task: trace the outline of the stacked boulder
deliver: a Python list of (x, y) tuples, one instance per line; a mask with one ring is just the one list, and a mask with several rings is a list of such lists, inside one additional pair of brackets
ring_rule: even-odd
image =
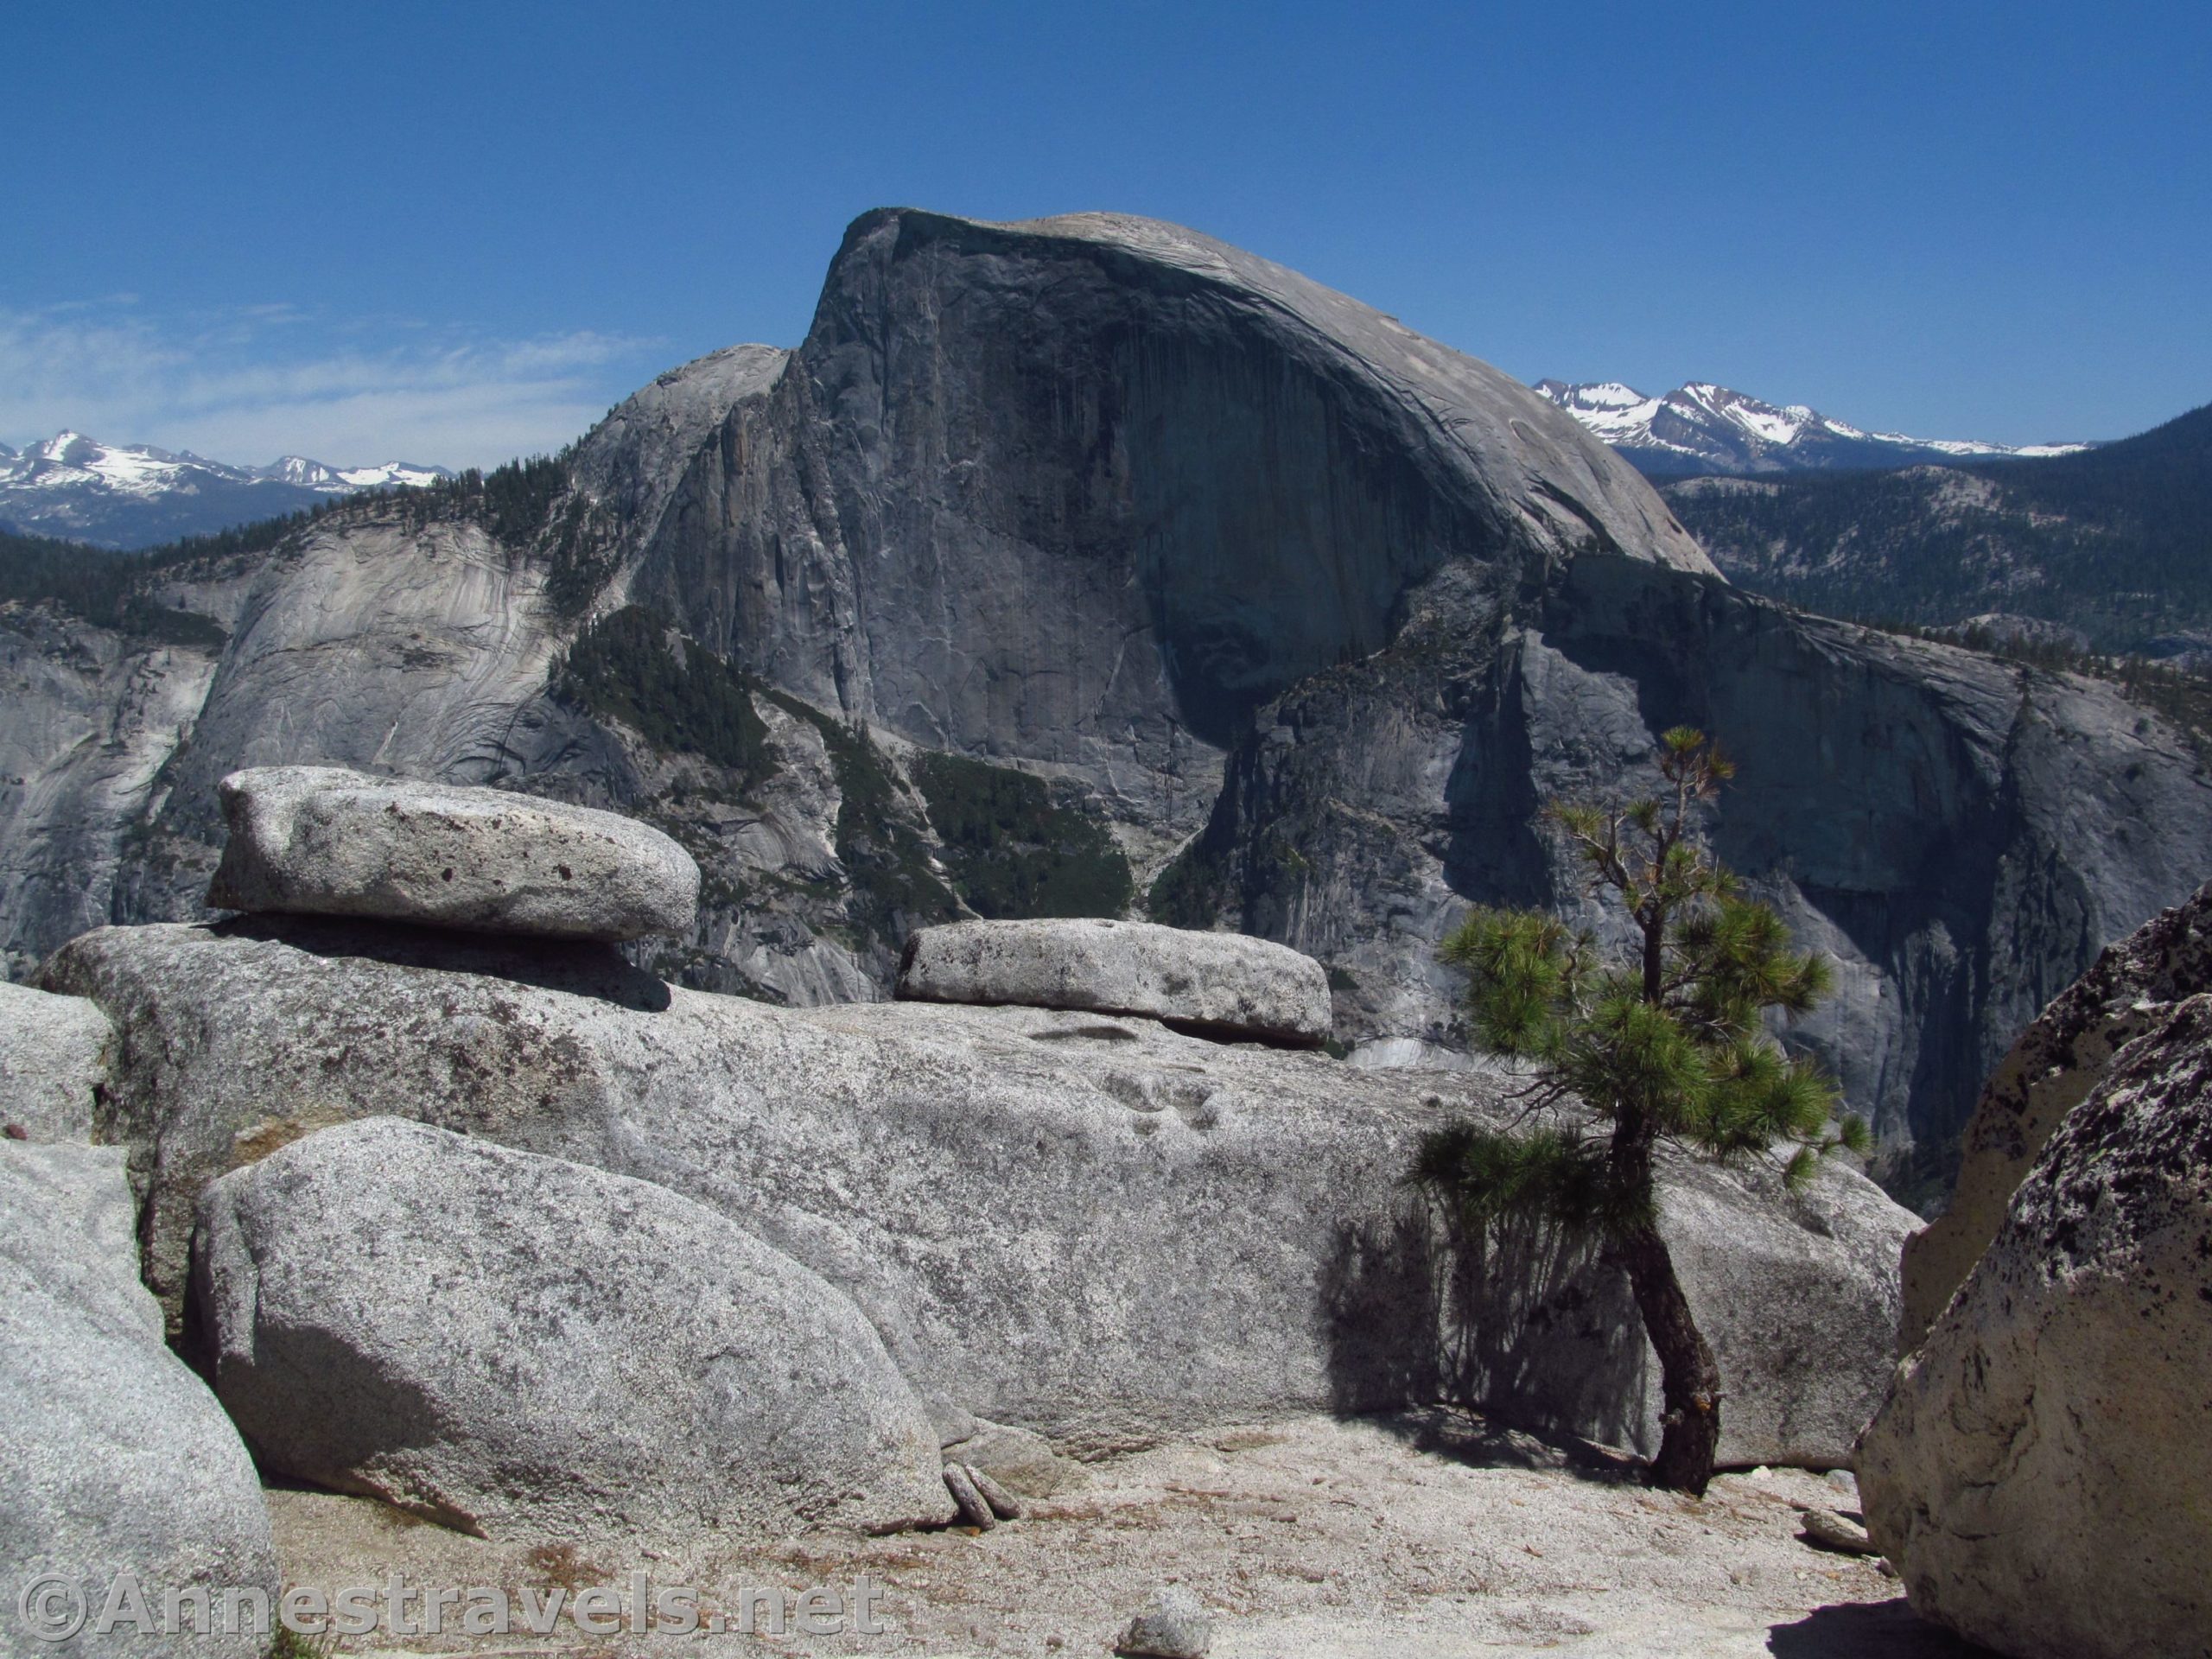
[[(292, 767), (236, 775), (222, 791), (234, 830), (214, 896), (260, 909), (220, 925), (98, 930), (55, 954), (43, 983), (94, 1000), (122, 1032), (105, 1109), (147, 1179), (143, 1268), (268, 1466), (501, 1536), (782, 1528), (803, 1520), (950, 1520), (939, 1453), (1018, 1502), (1069, 1478), (1064, 1459), (1291, 1411), (1377, 1409), (1457, 1390), (1616, 1443), (1656, 1443), (1656, 1373), (1623, 1290), (1595, 1263), (1543, 1330), (1558, 1351), (1486, 1354), (1440, 1320), (1438, 1244), (1400, 1181), (1421, 1135), (1449, 1116), (1506, 1123), (1513, 1108), (1480, 1076), (1363, 1072), (1326, 1058), (1326, 979), (1313, 960), (1266, 942), (1109, 921), (957, 925), (915, 936), (895, 1001), (790, 1010), (663, 985), (614, 949), (643, 927), (688, 927), (695, 875), (680, 849), (649, 829), (548, 802)], [(1681, 1165), (1667, 1175), (1666, 1225), (1730, 1382), (1729, 1460), (1839, 1463), (1885, 1385), (1904, 1214), (1853, 1170), (1831, 1167), (1802, 1195), (1758, 1174)], [(660, 1345), (617, 1292), (679, 1270), (688, 1313)], [(426, 1296), (449, 1300), (449, 1349), (412, 1342), (407, 1321)], [(530, 1418), (561, 1426), (543, 1454), (518, 1443)], [(500, 1308), (565, 1309), (503, 1331)], [(269, 1386), (322, 1366), (312, 1388)]]
[[(2204, 1567), (2212, 1548), (2212, 888), (2112, 949), (2024, 1034), (1986, 1092), (1972, 1126), (1955, 1219), (1925, 1236), (1906, 1259), (1910, 1352), (1859, 1449), (1859, 1474), (1869, 1532), (1897, 1566), (1916, 1611), (2018, 1659), (2125, 1659), (2212, 1655), (2212, 1596)], [(1986, 1243), (1955, 1282), (1956, 1257)]]
[(1144, 923), (1077, 918), (979, 921), (928, 927), (911, 935), (902, 956), (897, 993), (900, 999), (985, 1006), (1012, 1005), (1147, 1017), (1196, 1034), (1274, 1042), (1292, 1047), (1320, 1047), (1331, 1036), (1332, 1010), (1325, 972), (1316, 960), (1275, 943), (1241, 935), (1195, 931)]
[[(883, 1529), (949, 1518), (936, 1425), (852, 1300), (731, 1220), (663, 1185), (474, 1136), (534, 1140), (557, 1121), (552, 1090), (497, 1122), (474, 1111), (464, 1054), (436, 1046), (416, 1058), (454, 1068), (403, 1117), (330, 1109), (269, 1114), (230, 1142), (251, 1160), (221, 1173), (221, 1147), (194, 1146), (156, 1195), (149, 1277), (180, 1290), (190, 1211), (188, 1321), (226, 1406), (266, 1468), (335, 1490), (362, 1492), (480, 1535), (513, 1540), (777, 1533), (816, 1522)], [(498, 1070), (496, 1025), (513, 1016), (502, 988), (559, 983), (584, 1012), (606, 1001), (665, 1007), (665, 989), (621, 963), (615, 944), (692, 927), (700, 878), (691, 857), (660, 831), (607, 812), (486, 789), (405, 783), (321, 767), (270, 767), (232, 774), (219, 789), (231, 833), (209, 903), (251, 913), (225, 931), (268, 964), (319, 951), (359, 962), (385, 994), (302, 1024), (333, 1071), (327, 1042), (400, 997), (480, 976), (492, 995), (464, 1014), (450, 998), (417, 1009)], [(225, 1122), (281, 1103), (232, 1076), (187, 1095)]]
[(690, 931), (701, 880), (692, 857), (666, 835), (616, 814), (489, 789), (389, 780), (326, 766), (251, 768), (226, 777), (218, 788), (229, 835), (207, 899), (215, 909), (364, 918), (517, 937), (616, 943)]

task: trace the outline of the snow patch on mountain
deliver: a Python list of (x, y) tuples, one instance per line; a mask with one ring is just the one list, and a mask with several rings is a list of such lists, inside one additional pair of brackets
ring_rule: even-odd
[(452, 475), (444, 468), (397, 461), (341, 468), (305, 457), (287, 456), (265, 467), (243, 467), (144, 445), (110, 445), (67, 429), (18, 452), (0, 445), (0, 523), (24, 532), (82, 540), (116, 550), (141, 547), (182, 535), (200, 534), (300, 510), (320, 500), (371, 488), (420, 487)]
[(2056, 455), (2087, 448), (2082, 443), (2052, 443), (2016, 447), (1971, 441), (1923, 439), (1903, 434), (1872, 431), (1827, 416), (1803, 404), (1776, 405), (1713, 383), (1690, 383), (1662, 396), (1652, 396), (1618, 382), (1571, 384), (1546, 378), (1535, 389), (1649, 474), (1670, 477), (1695, 474), (1748, 474), (1898, 467), (1946, 459)]
[(267, 467), (254, 469), (258, 476), (333, 494), (371, 488), (423, 486), (451, 475), (446, 468), (394, 461), (369, 467), (334, 467), (308, 458), (287, 455)]

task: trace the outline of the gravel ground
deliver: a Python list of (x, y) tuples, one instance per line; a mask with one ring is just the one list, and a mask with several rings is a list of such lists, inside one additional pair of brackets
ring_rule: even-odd
[(401, 1574), (416, 1586), (622, 1586), (641, 1570), (657, 1585), (696, 1585), (702, 1608), (734, 1618), (747, 1586), (844, 1587), (862, 1573), (880, 1583), (885, 1635), (583, 1637), (563, 1623), (552, 1637), (369, 1637), (315, 1650), (367, 1654), (739, 1655), (764, 1653), (1101, 1656), (1153, 1587), (1175, 1582), (1196, 1592), (1211, 1610), (1215, 1659), (1319, 1659), (1323, 1656), (1749, 1656), (1815, 1659), (1961, 1659), (1979, 1651), (1912, 1618), (1892, 1580), (1872, 1561), (1818, 1549), (1797, 1539), (1799, 1503), (1853, 1511), (1848, 1484), (1791, 1470), (1722, 1476), (1702, 1502), (1643, 1490), (1602, 1450), (1553, 1445), (1445, 1413), (1349, 1421), (1311, 1417), (1216, 1433), (1089, 1465), (1086, 1480), (987, 1534), (960, 1529), (873, 1539), (817, 1533), (748, 1554), (687, 1560), (611, 1547), (533, 1551), (461, 1536), (360, 1499), (282, 1489), (270, 1493), (278, 1548), (291, 1583), (331, 1590)]

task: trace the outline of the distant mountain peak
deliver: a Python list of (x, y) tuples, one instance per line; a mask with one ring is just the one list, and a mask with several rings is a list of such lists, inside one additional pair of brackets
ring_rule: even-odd
[(1818, 470), (1860, 470), (1967, 459), (2053, 455), (2088, 448), (2078, 443), (2014, 447), (1971, 441), (1929, 439), (1871, 430), (1824, 416), (1807, 404), (1777, 405), (1713, 382), (1693, 382), (1656, 397), (1618, 382), (1572, 384), (1547, 378), (1534, 388), (1649, 474), (1668, 478), (1695, 474), (1776, 474)]
[(309, 458), (295, 455), (284, 455), (267, 467), (259, 469), (260, 476), (309, 488), (327, 489), (336, 486), (340, 480), (338, 471), (324, 463)]
[(0, 445), (0, 519), (27, 531), (124, 550), (295, 512), (322, 499), (374, 487), (420, 487), (451, 475), (445, 468), (391, 461), (368, 467), (337, 467), (303, 456), (284, 456), (269, 468), (238, 466), (146, 445), (111, 445), (66, 429), (18, 452)]
[(258, 477), (328, 493), (343, 493), (360, 489), (396, 486), (419, 487), (453, 475), (448, 468), (395, 461), (365, 467), (334, 467), (314, 459), (287, 454), (266, 467), (252, 469)]

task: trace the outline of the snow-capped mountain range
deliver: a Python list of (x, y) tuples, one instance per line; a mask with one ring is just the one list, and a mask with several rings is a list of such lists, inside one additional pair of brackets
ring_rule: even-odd
[(1668, 478), (1697, 474), (1770, 474), (1818, 470), (1868, 469), (1987, 458), (2056, 455), (2088, 448), (2080, 442), (2014, 447), (1969, 441), (1926, 439), (1858, 428), (1802, 405), (1777, 406), (1718, 385), (1694, 382), (1657, 397), (1618, 383), (1569, 384), (1546, 378), (1535, 390), (1572, 416), (1648, 475)]
[(67, 430), (19, 452), (0, 444), (0, 524), (22, 532), (79, 541), (110, 549), (134, 549), (291, 512), (330, 497), (380, 487), (419, 487), (451, 475), (445, 468), (393, 461), (369, 467), (336, 467), (310, 459), (289, 455), (265, 467), (241, 467), (145, 446), (111, 446)]

